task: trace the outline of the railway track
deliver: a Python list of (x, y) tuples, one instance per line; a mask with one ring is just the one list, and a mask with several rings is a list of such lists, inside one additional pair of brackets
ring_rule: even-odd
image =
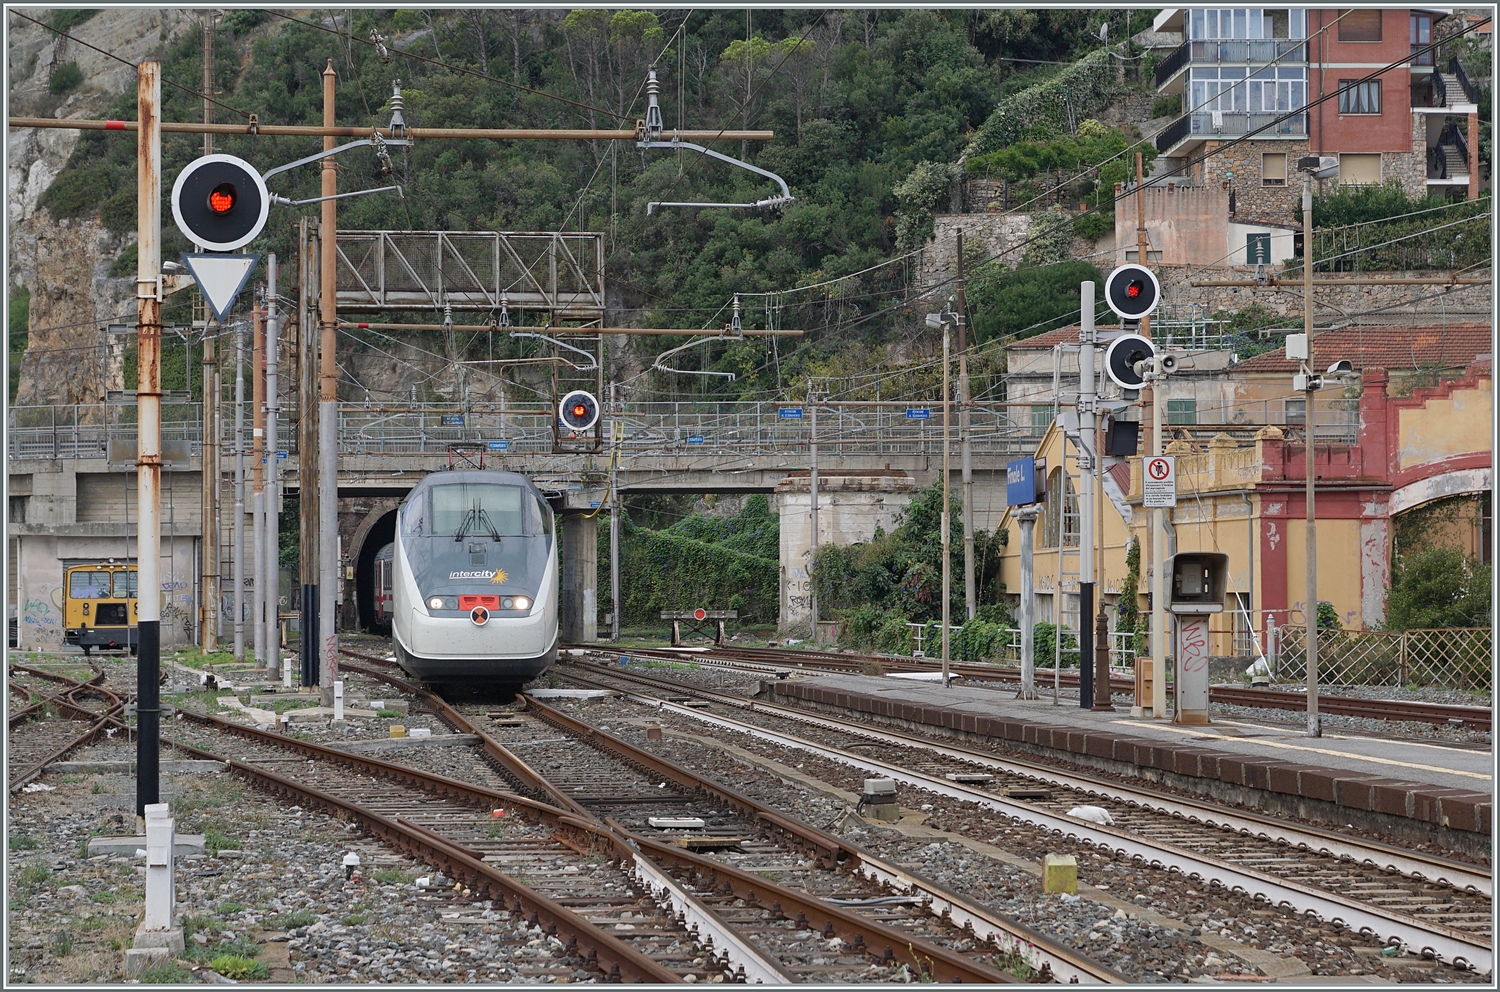
[(91, 676), (87, 679), (78, 679), (29, 666), (12, 664), (8, 673), (13, 693), (20, 688), (29, 704), (12, 713), (8, 722), (7, 758), (9, 791), (14, 792), (37, 778), (47, 766), (77, 748), (92, 742), (110, 730), (129, 732), (122, 720), (125, 701), (121, 695), (105, 687), (106, 674), (100, 666), (90, 663)]
[[(869, 673), (875, 665), (884, 672), (929, 673), (940, 671), (940, 662), (883, 655), (850, 655), (733, 646), (704, 649), (630, 649), (621, 653), (637, 657), (679, 661), (689, 659), (700, 665), (728, 665), (756, 670), (812, 670), (856, 674)], [(1403, 700), (1376, 700), (1319, 693), (1318, 706), (1324, 714), (1464, 727), (1484, 731), (1491, 731), (1492, 717), (1490, 708)], [(1262, 709), (1306, 712), (1306, 694), (1275, 690), (1216, 685), (1210, 688), (1210, 702)], [(968, 662), (951, 662), (950, 672), (970, 680), (1019, 682), (1019, 669)], [(1131, 693), (1135, 686), (1129, 679), (1111, 678), (1112, 693)], [(1078, 687), (1078, 674), (1064, 671), (1059, 680), (1062, 687)], [(1050, 685), (1053, 677), (1050, 669), (1037, 669), (1038, 686)], [(598, 646), (570, 645), (572, 649), (598, 651)]]
[[(992, 983), (1016, 980), (999, 966), (1002, 961), (1040, 980), (1120, 983), (1125, 977), (1077, 952), (864, 851), (841, 838), (824, 833), (528, 697), (523, 711), (503, 726), (486, 728), (487, 717), (467, 714), (386, 670), (382, 658), (380, 668), (346, 664), (346, 669), (385, 681), (419, 698), (456, 731), (479, 734), (487, 750), (523, 789), (545, 792), (551, 803), (608, 828), (666, 873), (772, 962), (782, 981), (887, 981), (900, 972), (935, 980)], [(707, 830), (675, 831), (654, 828), (650, 820), (699, 816)], [(513, 755), (515, 751), (546, 742), (545, 776)], [(802, 885), (794, 889), (767, 878), (791, 872)]]
[[(1166, 795), (972, 749), (659, 680), (640, 674), (590, 666), (586, 673), (568, 670), (568, 677), (588, 686), (619, 689), (646, 706), (813, 754), (865, 774), (880, 775), (1049, 830), (1059, 831), (1122, 855), (1246, 892), (1250, 896), (1396, 940), (1412, 950), (1484, 972), (1492, 970), (1490, 871), (1484, 869), (1253, 814)], [(1104, 807), (1116, 822), (1109, 828), (1068, 816), (1065, 811), (1082, 804)], [(699, 709), (670, 701), (688, 695), (713, 701), (712, 709)], [(977, 775), (991, 781), (965, 784), (952, 777)], [(877, 758), (863, 749), (873, 745), (882, 747)], [(1009, 793), (1036, 796), (1028, 801)]]

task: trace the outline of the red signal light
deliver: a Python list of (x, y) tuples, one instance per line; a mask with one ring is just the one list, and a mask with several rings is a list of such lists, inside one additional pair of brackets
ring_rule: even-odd
[(229, 212), (234, 206), (237, 199), (235, 187), (229, 182), (219, 184), (209, 195), (208, 201), (210, 209), (217, 214), (223, 214)]
[(1133, 298), (1137, 298), (1141, 295), (1143, 287), (1139, 281), (1132, 281), (1127, 287), (1126, 292), (1128, 297)]
[(585, 417), (587, 413), (587, 409), (585, 405), (581, 403), (577, 403), (572, 408), (573, 417), (581, 419)]

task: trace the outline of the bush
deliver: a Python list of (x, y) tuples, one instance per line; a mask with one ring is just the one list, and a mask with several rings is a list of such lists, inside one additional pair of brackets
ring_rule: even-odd
[(238, 955), (221, 955), (210, 960), (210, 967), (219, 974), (237, 981), (249, 979), (263, 980), (269, 977), (270, 970), (266, 963)]
[(1468, 559), (1457, 547), (1436, 544), (1397, 558), (1387, 607), (1386, 628), (1392, 630), (1488, 626), (1491, 621), (1490, 604), (1493, 566)]
[[(1043, 622), (1034, 625), (1033, 632), (1034, 654), (1035, 663), (1041, 666), (1050, 667), (1057, 656), (1057, 628), (1053, 623)], [(1063, 629), (1061, 645), (1061, 667), (1079, 667), (1079, 645), (1076, 632)]]
[[(1079, 285), (1086, 280), (1096, 283), (1096, 299), (1103, 299), (1103, 277), (1097, 268), (1086, 262), (1071, 261), (1042, 268), (1007, 270), (997, 266), (983, 271), (968, 284), (967, 297), (972, 317), (971, 327), (978, 343), (1013, 335), (1024, 338), (1078, 322)], [(1099, 316), (1100, 323), (1113, 323), (1113, 316)]]
[(1073, 223), (1073, 236), (1096, 242), (1114, 229), (1114, 223), (1112, 214), (1100, 212), (1086, 214), (1077, 218)]
[(100, 12), (98, 9), (59, 9), (53, 11), (51, 18), (51, 27), (58, 32), (65, 32), (76, 26), (86, 22)]
[(1068, 107), (1076, 114), (1089, 115), (1106, 107), (1116, 91), (1114, 48), (1106, 47), (1094, 51), (1045, 81), (1003, 100), (977, 130), (969, 147), (969, 154), (978, 154), (1006, 146), (1039, 129), (1060, 133), (1066, 130)]
[(1181, 94), (1171, 94), (1156, 98), (1153, 102), (1151, 113), (1152, 118), (1159, 118), (1167, 116), (1177, 117), (1182, 111), (1182, 99)]
[(51, 94), (58, 96), (71, 92), (83, 82), (83, 74), (76, 62), (68, 62), (56, 68), (50, 76), (48, 87)]

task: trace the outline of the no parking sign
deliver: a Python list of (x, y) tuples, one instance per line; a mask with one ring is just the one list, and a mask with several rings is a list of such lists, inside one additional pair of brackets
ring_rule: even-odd
[(1149, 456), (1143, 460), (1143, 508), (1168, 508), (1175, 507), (1177, 503), (1175, 461), (1175, 456)]

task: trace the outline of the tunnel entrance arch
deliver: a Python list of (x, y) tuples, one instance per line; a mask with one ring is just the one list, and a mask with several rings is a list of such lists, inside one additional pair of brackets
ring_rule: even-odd
[(381, 549), (394, 541), (398, 509), (393, 509), (378, 517), (368, 529), (358, 550), (355, 565), (355, 601), (359, 628), (373, 633), (389, 634), (389, 624), (378, 622), (375, 615), (375, 559)]

